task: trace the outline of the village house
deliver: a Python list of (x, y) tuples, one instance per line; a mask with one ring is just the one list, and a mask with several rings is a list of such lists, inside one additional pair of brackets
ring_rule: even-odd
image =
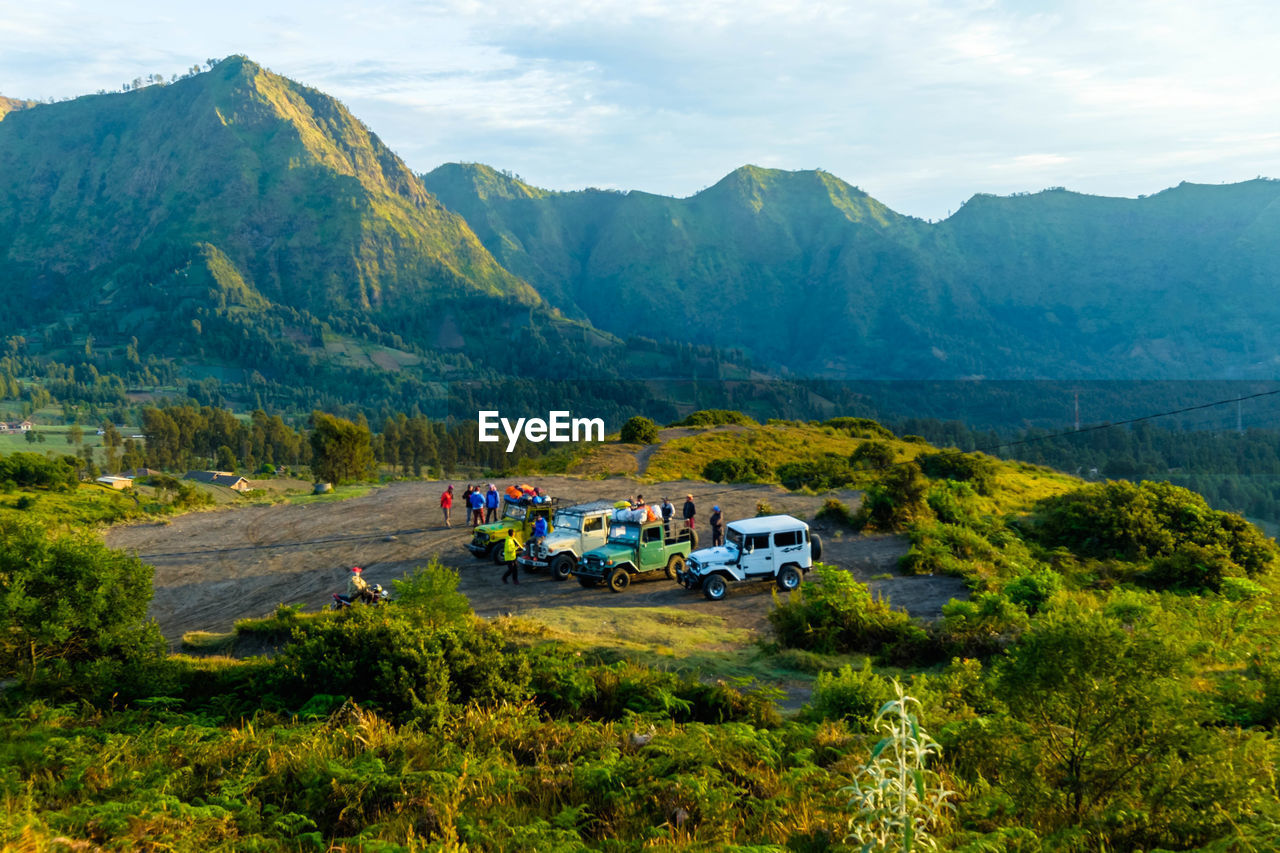
[(189, 471), (184, 475), (184, 479), (226, 487), (241, 493), (252, 490), (252, 487), (247, 479), (232, 472), (212, 471)]

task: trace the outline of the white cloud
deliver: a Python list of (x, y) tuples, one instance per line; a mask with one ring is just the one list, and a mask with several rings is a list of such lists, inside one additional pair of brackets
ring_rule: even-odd
[(257, 4), (234, 0), (216, 6), (178, 2), (157, 10), (117, 3), (59, 2), (38, 6), (0, 1), (0, 91), (13, 96), (75, 95), (155, 72), (175, 73), (207, 58), (241, 51), (274, 70), (338, 96), (420, 172), (451, 159), (483, 160), (550, 187), (613, 186), (682, 195), (696, 191), (745, 161), (786, 168), (824, 167), (905, 212), (936, 218), (975, 192), (1015, 192), (1057, 185), (1112, 194), (1150, 193), (1183, 180), (1228, 180), (1280, 172), (1275, 116), (1280, 114), (1280, 68), (1272, 59), (1280, 25), (1269, 3), (1196, 0), (1061, 0), (1047, 3), (886, 0), (799, 3), (770, 0), (587, 0), (576, 2), (497, 0), (385, 0), (372, 6)]

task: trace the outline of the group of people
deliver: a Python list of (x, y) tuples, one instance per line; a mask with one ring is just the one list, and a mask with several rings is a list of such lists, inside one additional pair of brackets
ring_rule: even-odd
[[(632, 521), (642, 523), (662, 520), (667, 537), (675, 536), (675, 507), (667, 497), (663, 497), (660, 504), (648, 504), (641, 494), (637, 494), (634, 498), (624, 499), (616, 504), (615, 517), (621, 520)], [(692, 530), (696, 527), (697, 508), (692, 494), (687, 494), (681, 511), (682, 527)], [(720, 545), (724, 543), (724, 522), (720, 507), (715, 505), (710, 518), (713, 545)]]
[[(509, 486), (505, 491), (500, 493), (495, 484), (490, 483), (484, 491), (481, 486), (468, 484), (465, 494), (461, 498), (463, 508), (472, 528), (497, 521), (499, 516), (499, 508), (504, 495), (508, 500), (529, 503), (543, 503), (549, 500), (541, 487), (535, 488), (528, 486)], [(440, 506), (445, 527), (451, 527), (451, 515), (455, 499), (454, 487), (451, 483), (441, 495)]]

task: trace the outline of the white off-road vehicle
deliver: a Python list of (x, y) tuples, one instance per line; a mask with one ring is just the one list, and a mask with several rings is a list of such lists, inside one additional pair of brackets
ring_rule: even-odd
[(615, 507), (612, 502), (600, 500), (588, 503), (557, 508), (551, 527), (551, 532), (540, 542), (532, 542), (517, 559), (517, 564), (526, 572), (539, 572), (548, 570), (554, 579), (562, 581), (567, 579), (583, 554), (605, 544), (610, 519)]
[(775, 581), (780, 590), (794, 590), (801, 582), (803, 573), (811, 569), (815, 560), (821, 558), (821, 541), (817, 535), (811, 535), (807, 523), (788, 515), (775, 515), (744, 519), (732, 522), (727, 526), (725, 544), (691, 552), (684, 569), (677, 573), (676, 580), (688, 589), (701, 589), (708, 600), (720, 600), (726, 595), (729, 583), (753, 580)]

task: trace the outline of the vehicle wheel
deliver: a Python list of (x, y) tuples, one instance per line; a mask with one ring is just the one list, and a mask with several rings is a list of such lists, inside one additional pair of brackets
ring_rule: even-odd
[(504, 543), (496, 542), (490, 547), (490, 558), (495, 565), (501, 565), (505, 563), (503, 559)]
[(821, 538), (816, 534), (810, 534), (811, 553), (812, 559), (815, 563), (821, 559), (822, 551), (822, 545)]
[(719, 575), (711, 575), (704, 580), (703, 585), (704, 596), (709, 600), (714, 601), (718, 601), (724, 598), (727, 592), (727, 585), (723, 577)]
[(667, 578), (674, 580), (678, 572), (682, 572), (685, 568), (685, 559), (683, 555), (679, 554), (673, 554), (669, 559), (665, 569)]
[(619, 567), (613, 570), (609, 575), (607, 581), (609, 587), (612, 592), (619, 593), (623, 592), (629, 585), (630, 581), (630, 576), (625, 568)]
[(568, 554), (559, 554), (550, 564), (550, 573), (553, 578), (558, 581), (566, 581), (575, 566), (576, 562), (572, 556)]
[(689, 540), (692, 550), (697, 550), (698, 548), (699, 539), (697, 531), (693, 529), (686, 528), (680, 532), (679, 537), (680, 538)]
[(794, 566), (788, 565), (781, 570), (778, 575), (776, 581), (777, 585), (780, 590), (787, 591), (796, 589), (801, 584), (801, 575), (798, 569)]
[(578, 576), (577, 579), (580, 585), (584, 588), (593, 588), (597, 586), (599, 582), (596, 579), (584, 576)]

